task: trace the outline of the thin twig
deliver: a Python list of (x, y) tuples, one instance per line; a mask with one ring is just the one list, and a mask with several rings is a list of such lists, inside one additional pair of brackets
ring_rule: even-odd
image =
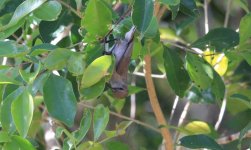
[(2, 64), (2, 65), (6, 65), (7, 63), (8, 58), (7, 57), (3, 57)]
[(226, 109), (227, 99), (227, 90), (225, 90), (225, 94), (221, 107), (217, 122), (216, 123), (214, 128), (216, 129), (214, 130), (218, 130), (221, 123), (223, 119), (224, 114)]
[[(153, 78), (166, 79), (166, 74), (159, 75), (157, 74), (151, 74), (152, 79)], [(134, 72), (131, 74), (135, 75), (145, 77), (145, 74), (141, 72)]]
[[(184, 107), (184, 108), (179, 119), (178, 123), (178, 127), (180, 127), (183, 123), (187, 115), (189, 109), (192, 103), (190, 102), (192, 101), (188, 101)], [(175, 135), (175, 139), (174, 137), (175, 141), (174, 141), (176, 144), (179, 138), (180, 133), (178, 130)]]
[(179, 100), (179, 96), (176, 95), (173, 105), (170, 117), (169, 121), (171, 124), (174, 114), (175, 111)]
[[(115, 112), (110, 111), (110, 114), (119, 118), (131, 121), (139, 125), (143, 126), (152, 130), (156, 132), (160, 133), (160, 130), (148, 124), (138, 120), (130, 118), (130, 117), (125, 116), (121, 114), (119, 114)], [(95, 109), (94, 107), (84, 103), (79, 103), (79, 105), (81, 105), (87, 108), (94, 109)]]
[(232, 0), (228, 0), (226, 13), (224, 23), (224, 24), (225, 29), (228, 25), (230, 13), (232, 4)]
[[(222, 137), (216, 140), (218, 144), (227, 144), (231, 142), (239, 139), (240, 132), (237, 133), (236, 133), (223, 137)], [(249, 137), (250, 139), (251, 135), (251, 131), (249, 131), (245, 134), (244, 138), (245, 138)]]
[(209, 1), (208, 0), (204, 0), (204, 12), (205, 26), (205, 33), (206, 35), (209, 31), (208, 17), (208, 5)]
[(104, 38), (101, 39), (100, 42), (106, 42), (106, 38), (111, 34), (116, 26), (127, 16), (128, 16), (131, 11), (132, 8), (130, 6), (125, 13), (115, 22), (114, 27), (110, 30), (109, 31), (104, 37)]
[(61, 0), (57, 0), (57, 1), (66, 7), (80, 18), (82, 19), (84, 17), (82, 15), (77, 12), (79, 11), (77, 11), (68, 4)]

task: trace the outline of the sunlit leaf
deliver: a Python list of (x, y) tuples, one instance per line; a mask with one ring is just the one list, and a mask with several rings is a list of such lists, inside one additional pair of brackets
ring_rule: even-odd
[(211, 132), (210, 126), (205, 122), (201, 121), (193, 121), (191, 122), (190, 122), (184, 127), (189, 134), (210, 134)]
[(85, 69), (82, 80), (81, 85), (82, 88), (86, 88), (91, 86), (95, 84), (101, 80), (105, 75), (107, 75), (109, 69), (112, 63), (112, 57), (108, 55), (104, 55), (96, 59)]
[(17, 129), (19, 133), (22, 137), (26, 137), (27, 134), (32, 120), (34, 107), (33, 100), (32, 96), (30, 94), (27, 89), (25, 91), (12, 102), (11, 109), (11, 115), (12, 113), (13, 120)]
[(251, 21), (251, 13), (248, 14), (241, 18), (240, 24), (239, 29), (240, 27), (239, 31), (240, 35), (240, 44), (244, 43), (246, 40), (250, 39), (251, 35), (251, 29), (250, 31)]
[(60, 3), (54, 0), (53, 1), (49, 1), (45, 3), (40, 7), (33, 12), (36, 17), (43, 20), (50, 21), (56, 20), (60, 13), (62, 9), (62, 7)]
[(24, 87), (21, 87), (17, 89), (10, 94), (4, 99), (2, 104), (1, 107), (1, 124), (3, 128), (4, 131), (12, 132), (16, 130), (15, 126), (11, 113), (11, 106), (13, 101), (22, 94), (23, 91), (24, 93)]
[(213, 54), (215, 53), (209, 50), (207, 50), (203, 52), (203, 57), (215, 70), (220, 76), (222, 76), (226, 73), (228, 66), (228, 58), (223, 54), (225, 53), (217, 54)]
[(95, 38), (103, 36), (107, 34), (109, 30), (109, 27), (112, 22), (112, 13), (102, 1), (103, 0), (91, 0), (90, 2), (89, 0), (87, 7), (85, 11), (85, 15), (81, 22), (81, 25), (87, 30), (89, 35)]

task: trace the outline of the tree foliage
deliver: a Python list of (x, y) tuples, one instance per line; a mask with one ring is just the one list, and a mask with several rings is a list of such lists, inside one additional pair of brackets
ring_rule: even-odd
[[(23, 150), (46, 149), (55, 146), (65, 150), (75, 149), (80, 150), (87, 149), (91, 150), (136, 149), (157, 149), (164, 138), (167, 146), (197, 149), (203, 148), (219, 150), (226, 149), (240, 149), (250, 147), (250, 139), (246, 138), (245, 134), (250, 134), (251, 92), (250, 88), (251, 58), (251, 33), (249, 28), (251, 24), (251, 15), (247, 0), (225, 1), (219, 2), (214, 0), (79, 0), (0, 0), (0, 7), (0, 82), (0, 122), (1, 126), (0, 135), (0, 148), (8, 150), (19, 149)], [(128, 97), (118, 99), (110, 85), (110, 81), (114, 76), (118, 62), (112, 51), (115, 45), (128, 39), (128, 31), (136, 27), (134, 34), (131, 59), (128, 70), (128, 77), (122, 78), (128, 80)], [(191, 105), (214, 106), (221, 109), (218, 113), (208, 109), (216, 119), (211, 122), (209, 118), (199, 119), (195, 115), (183, 120)], [(174, 108), (175, 112), (177, 100), (186, 104), (181, 116), (173, 118), (173, 113), (170, 106), (175, 96)], [(240, 137), (230, 141), (221, 142), (223, 135), (222, 130), (218, 130), (219, 126), (228, 134), (235, 132), (240, 132)], [(152, 78), (157, 78), (155, 86), (146, 78), (146, 86), (143, 78), (138, 76), (147, 75), (147, 71), (151, 70), (152, 66)], [(171, 118), (171, 122), (165, 123), (159, 119), (162, 114), (158, 101), (164, 111), (165, 121)], [(48, 142), (46, 135), (50, 130), (53, 137)], [(156, 99), (155, 88), (159, 97), (157, 104), (153, 102), (152, 98)], [(207, 114), (201, 110), (190, 110), (198, 114)], [(174, 129), (174, 135), (164, 136)], [(156, 118), (149, 114), (151, 107)], [(136, 105), (137, 114), (132, 109)], [(226, 116), (226, 120), (222, 121), (222, 115)], [(133, 135), (130, 130), (137, 130)], [(236, 19), (233, 14), (239, 13)], [(132, 117), (126, 117), (130, 112)], [(132, 119), (135, 114), (137, 119)]]

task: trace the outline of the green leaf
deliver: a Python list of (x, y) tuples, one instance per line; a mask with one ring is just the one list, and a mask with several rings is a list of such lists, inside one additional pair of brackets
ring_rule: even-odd
[(82, 141), (82, 140), (86, 135), (91, 125), (92, 115), (90, 110), (89, 109), (85, 109), (83, 116), (81, 120), (80, 126), (78, 130), (73, 133), (73, 135), (77, 140), (78, 143)]
[(101, 95), (103, 92), (105, 88), (105, 78), (102, 79), (97, 83), (89, 87), (85, 88), (81, 88), (80, 90), (81, 98), (82, 96), (84, 100), (89, 100), (94, 99)]
[(19, 136), (14, 135), (14, 136), (11, 137), (11, 142), (5, 144), (3, 149), (6, 150), (18, 150), (16, 149), (21, 150), (35, 150), (34, 146), (27, 140)]
[(154, 16), (153, 16), (149, 26), (145, 32), (144, 36), (150, 38), (154, 38), (158, 32), (158, 22), (156, 17)]
[(70, 72), (75, 76), (77, 76), (83, 74), (86, 64), (84, 60), (83, 54), (82, 56), (80, 53), (73, 53), (68, 60), (67, 65), (67, 67), (69, 71)]
[(107, 7), (102, 0), (91, 0), (90, 2), (89, 0), (87, 7), (85, 11), (85, 15), (81, 22), (81, 25), (87, 30), (89, 35), (95, 38), (99, 38), (107, 34), (109, 30), (109, 26), (111, 25), (112, 21), (112, 14), (109, 8), (107, 8)]
[(231, 29), (225, 28), (215, 28), (217, 29), (210, 30), (207, 34), (196, 41), (190, 46), (195, 47), (202, 49), (202, 50), (206, 50), (207, 47), (211, 47), (215, 49), (215, 50), (219, 52), (220, 51), (227, 50), (235, 46), (239, 43), (239, 37), (238, 33), (237, 33)]
[(10, 142), (11, 141), (10, 134), (9, 136), (8, 132), (4, 131), (0, 131), (0, 143)]
[(97, 141), (100, 136), (106, 127), (108, 123), (109, 119), (109, 109), (104, 107), (103, 105), (98, 105), (95, 109), (94, 111), (93, 124), (94, 137), (94, 141)]
[(185, 92), (189, 86), (190, 79), (188, 74), (184, 67), (184, 63), (183, 62), (176, 51), (173, 50), (166, 47), (165, 46), (164, 54), (163, 54), (166, 73), (167, 78), (170, 85), (176, 94), (177, 95), (181, 97), (183, 97), (185, 93)]
[(181, 12), (182, 12), (187, 15), (192, 17), (196, 17), (199, 16), (199, 12), (195, 2), (195, 0), (181, 0), (179, 8)]
[(100, 81), (103, 77), (107, 75), (109, 69), (112, 63), (112, 56), (108, 55), (104, 55), (96, 59), (88, 66), (84, 72), (82, 80), (81, 85), (82, 88), (86, 88), (91, 86), (95, 84)]
[(11, 112), (13, 119), (14, 122), (17, 129), (19, 133), (22, 137), (26, 137), (27, 133), (28, 133), (29, 127), (31, 123), (33, 115), (33, 110), (34, 108), (33, 103), (33, 99), (31, 95), (30, 94), (26, 88), (23, 93), (14, 100), (11, 105)]
[(53, 50), (59, 48), (57, 46), (47, 43), (42, 43), (44, 44), (40, 44), (33, 47), (32, 48), (29, 54), (31, 56), (36, 56), (40, 54), (42, 54)]
[(232, 95), (229, 97), (235, 99), (244, 104), (251, 109), (251, 100), (248, 96), (241, 94), (237, 93)]
[(0, 27), (0, 32), (1, 32), (11, 27), (16, 25), (21, 20), (30, 13), (41, 6), (45, 1), (46, 3), (46, 0), (27, 0), (25, 1), (17, 7), (11, 19), (7, 25)]
[(4, 99), (2, 104), (1, 107), (1, 124), (4, 131), (13, 132), (16, 130), (15, 127), (15, 126), (11, 113), (11, 105), (14, 100), (22, 94), (23, 91), (24, 93), (24, 87), (20, 87), (14, 91), (10, 94)]
[(3, 39), (4, 39), (10, 36), (22, 26), (23, 26), (24, 22), (26, 21), (24, 20), (20, 20), (18, 23), (0, 32), (0, 40)]
[(250, 40), (251, 34), (251, 29), (250, 31), (251, 21), (251, 13), (250, 13), (248, 14), (247, 14), (243, 17), (242, 18), (240, 22), (239, 30), (240, 38), (240, 44), (241, 44), (248, 40), (249, 38)]
[(184, 128), (189, 134), (210, 134), (211, 132), (210, 126), (205, 122), (201, 121), (191, 121), (193, 122), (189, 122)]
[(56, 49), (50, 53), (46, 59), (45, 58), (44, 63), (45, 67), (49, 69), (50, 70), (58, 70), (63, 69), (66, 65), (68, 60), (73, 52), (67, 49), (63, 49), (59, 48), (60, 49)]
[(214, 70), (213, 69), (214, 73), (214, 76), (211, 87), (212, 91), (212, 92), (215, 96), (217, 100), (223, 100), (225, 95), (225, 85), (222, 79), (218, 73)]
[(22, 85), (22, 83), (12, 78), (7, 76), (6, 74), (2, 73), (0, 73), (0, 84), (9, 84)]
[[(36, 72), (29, 73), (24, 70), (20, 69), (19, 68), (19, 72), (24, 81), (28, 83), (33, 83), (33, 82), (36, 78), (41, 68), (41, 66), (40, 61), (39, 63), (35, 71)], [(29, 71), (31, 69), (29, 66)]]
[(169, 6), (172, 5), (170, 6), (175, 6), (179, 4), (180, 2), (180, 0), (160, 0), (160, 2)]
[(28, 54), (28, 50), (29, 50), (27, 46), (16, 44), (16, 42), (14, 41), (0, 41), (0, 57), (13, 57), (22, 56), (26, 54), (27, 52)]
[(114, 150), (118, 148), (119, 146), (119, 150), (129, 150), (130, 149), (128, 145), (119, 141), (110, 141), (106, 143), (106, 146), (108, 150)]
[(249, 122), (240, 132), (238, 146), (239, 149), (241, 149), (241, 143), (245, 135), (251, 128), (251, 122)]
[(55, 118), (61, 121), (70, 127), (73, 125), (77, 109), (76, 103), (76, 99), (73, 91), (72, 84), (68, 80), (63, 78), (63, 77), (52, 75), (50, 75), (50, 76), (45, 83), (44, 88), (43, 86), (44, 101), (50, 115)]
[(53, 1), (49, 1), (45, 3), (40, 7), (33, 12), (34, 15), (38, 18), (42, 20), (49, 21), (53, 21), (57, 19), (62, 9), (62, 7), (60, 3), (54, 0)]
[(143, 35), (145, 31), (146, 31), (150, 24), (153, 16), (153, 1), (151, 0), (136, 0), (134, 3), (133, 8), (132, 19), (133, 23), (136, 27), (139, 32)]
[(188, 53), (186, 57), (186, 64), (188, 73), (191, 79), (198, 87), (202, 89), (206, 89), (210, 87), (212, 83), (214, 72), (213, 68), (202, 58), (194, 54), (192, 54)]
[(223, 150), (220, 145), (219, 145), (211, 138), (205, 135), (201, 134), (197, 135), (186, 136), (180, 139), (179, 143), (180, 145), (188, 148), (195, 149), (205, 148), (215, 150)]

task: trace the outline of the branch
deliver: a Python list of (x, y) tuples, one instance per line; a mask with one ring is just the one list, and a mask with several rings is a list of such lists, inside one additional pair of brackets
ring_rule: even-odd
[[(115, 112), (110, 111), (110, 114), (119, 118), (131, 121), (139, 125), (143, 126), (152, 130), (156, 132), (160, 133), (159, 129), (156, 128), (148, 124), (138, 120), (130, 118), (130, 117), (125, 116), (121, 114), (119, 114)], [(94, 107), (84, 103), (78, 103), (81, 105), (87, 108), (91, 109), (95, 109)]]
[(57, 1), (66, 7), (80, 18), (82, 19), (84, 17), (80, 14), (78, 13), (80, 12), (78, 12), (68, 4), (61, 0), (57, 0)]
[(230, 10), (232, 5), (232, 0), (228, 0), (226, 13), (224, 23), (224, 27), (226, 28), (228, 24), (230, 14)]
[[(160, 106), (157, 98), (153, 81), (151, 75), (151, 58), (150, 54), (147, 54), (144, 59), (145, 61), (145, 77), (147, 89), (151, 105), (156, 118), (159, 125), (167, 125), (166, 121)], [(166, 128), (161, 128), (161, 133), (165, 142), (166, 150), (172, 150), (173, 148), (172, 138), (170, 133), (168, 129)]]
[[(227, 144), (238, 139), (239, 139), (240, 132), (237, 133), (236, 133), (223, 137), (222, 137), (218, 139), (217, 138), (217, 143), (220, 144)], [(245, 134), (244, 138), (248, 138), (251, 137), (251, 131), (249, 131)]]

